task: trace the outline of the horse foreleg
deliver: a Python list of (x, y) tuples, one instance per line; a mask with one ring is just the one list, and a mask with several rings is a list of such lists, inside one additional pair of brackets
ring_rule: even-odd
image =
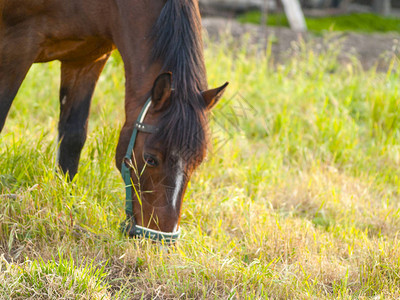
[(81, 151), (86, 140), (89, 110), (92, 97), (99, 76), (109, 56), (109, 53), (103, 57), (95, 61), (85, 62), (62, 62), (61, 69), (60, 107), (60, 117), (58, 129), (60, 145), (59, 144), (58, 162), (63, 172), (68, 173), (71, 179), (74, 177), (77, 172)]
[(13, 101), (30, 67), (33, 63), (35, 53), (25, 53), (26, 51), (21, 53), (14, 44), (10, 42), (6, 45), (1, 40), (0, 47), (0, 132), (2, 131), (9, 111)]

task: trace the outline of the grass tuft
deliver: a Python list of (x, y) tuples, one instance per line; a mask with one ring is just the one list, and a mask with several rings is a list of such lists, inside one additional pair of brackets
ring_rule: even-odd
[(42, 260), (27, 261), (19, 265), (12, 264), (6, 261), (3, 256), (0, 262), (0, 297), (4, 299), (25, 299), (32, 298), (39, 299), (43, 298), (50, 299), (110, 299), (110, 295), (104, 282), (106, 274), (103, 267), (99, 269), (94, 268), (92, 264), (82, 264), (76, 267), (72, 258), (64, 259), (60, 253), (57, 261), (53, 259), (46, 262)]

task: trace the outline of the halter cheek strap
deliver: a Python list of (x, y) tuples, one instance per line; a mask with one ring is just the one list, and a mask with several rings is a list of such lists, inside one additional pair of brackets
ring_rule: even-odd
[(137, 225), (133, 211), (133, 201), (132, 197), (133, 191), (133, 185), (130, 174), (130, 169), (126, 164), (126, 160), (131, 162), (132, 154), (138, 132), (151, 133), (155, 132), (159, 129), (155, 126), (143, 123), (145, 117), (151, 105), (151, 97), (149, 97), (141, 111), (136, 121), (128, 147), (122, 163), (121, 174), (125, 183), (126, 200), (125, 209), (127, 217), (126, 221), (121, 224), (121, 229), (123, 233), (127, 233), (131, 237), (147, 238), (156, 241), (161, 241), (165, 243), (173, 243), (180, 237), (180, 229), (174, 233), (168, 233), (147, 228)]

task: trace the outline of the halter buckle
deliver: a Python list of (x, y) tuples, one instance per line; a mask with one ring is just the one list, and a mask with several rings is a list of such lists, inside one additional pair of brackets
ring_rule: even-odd
[(138, 131), (146, 133), (154, 133), (158, 131), (159, 129), (158, 127), (148, 124), (146, 124), (138, 121), (135, 123), (135, 127)]

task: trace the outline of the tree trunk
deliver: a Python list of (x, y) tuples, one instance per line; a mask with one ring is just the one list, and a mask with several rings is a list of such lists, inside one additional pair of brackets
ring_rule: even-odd
[(299, 0), (281, 0), (284, 7), (285, 13), (289, 22), (290, 26), (294, 31), (303, 32), (307, 31), (307, 28), (304, 16), (300, 5)]
[(348, 7), (351, 2), (353, 2), (353, 0), (340, 0), (338, 1), (339, 3), (338, 7), (344, 10), (347, 10)]
[(384, 15), (388, 15), (390, 14), (391, 6), (391, 1), (389, 0), (373, 0), (373, 9), (376, 13)]
[(263, 0), (262, 2), (261, 11), (261, 25), (265, 27), (267, 25), (268, 9), (268, 5), (267, 0)]

